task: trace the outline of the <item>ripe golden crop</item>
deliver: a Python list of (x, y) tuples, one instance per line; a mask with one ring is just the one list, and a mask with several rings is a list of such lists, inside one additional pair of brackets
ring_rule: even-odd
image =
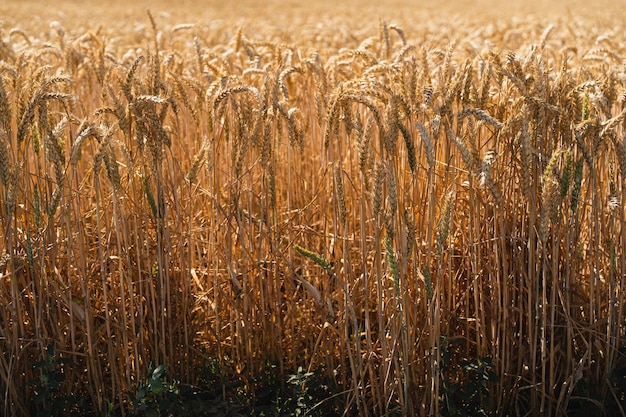
[[(242, 392), (254, 393), (254, 379), (270, 361), (282, 377), (301, 367), (324, 374), (339, 393), (328, 400), (339, 413), (383, 416), (398, 408), (405, 415), (449, 415), (457, 409), (562, 415), (577, 401), (581, 384), (596, 385), (608, 411), (622, 392), (611, 377), (623, 368), (624, 304), (622, 278), (626, 272), (626, 230), (625, 47), (623, 23), (612, 18), (610, 4), (585, 11), (585, 4), (533, 3), (504, 7), (497, 2), (431, 4), (320, 2), (310, 6), (287, 2), (241, 2), (237, 7), (181, 1), (175, 9), (165, 1), (131, 6), (104, 1), (89, 6), (65, 0), (55, 9), (43, 3), (8, 2), (0, 6), (0, 273), (0, 390), (4, 397), (2, 415), (27, 415), (46, 406), (29, 402), (38, 361), (51, 343), (59, 354), (74, 361), (59, 392), (77, 392), (102, 414), (110, 403), (129, 410), (128, 396), (151, 361), (163, 364), (183, 383), (196, 384), (208, 357), (215, 358), (228, 378), (244, 380)], [(476, 374), (488, 379), (462, 403), (458, 392), (467, 392)]]

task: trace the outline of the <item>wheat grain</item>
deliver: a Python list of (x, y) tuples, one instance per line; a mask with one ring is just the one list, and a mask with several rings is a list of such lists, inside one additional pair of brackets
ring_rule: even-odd
[(455, 194), (451, 191), (446, 195), (441, 211), (439, 224), (439, 228), (437, 236), (437, 246), (441, 254), (444, 249), (450, 232), (450, 228), (451, 218), (453, 210), (453, 205)]
[(481, 109), (465, 108), (458, 115), (459, 119), (462, 119), (468, 115), (472, 115), (485, 122), (493, 126), (497, 129), (501, 129), (504, 125), (502, 123), (491, 116), (485, 111)]
[(6, 142), (4, 138), (0, 136), (0, 180), (5, 187), (7, 187), (9, 182), (11, 169), (11, 162), (9, 158), (9, 150)]
[(477, 163), (474, 153), (470, 151), (463, 139), (455, 135), (451, 129), (448, 129), (448, 137), (452, 139), (452, 140), (457, 146), (461, 154), (461, 157), (467, 168), (471, 171), (475, 170)]
[(409, 208), (405, 208), (403, 214), (404, 220), (406, 227), (406, 248), (404, 254), (405, 259), (409, 260), (408, 259), (411, 255), (416, 243), (417, 228), (413, 214)]
[[(311, 412), (351, 415), (447, 415), (462, 407), (487, 413), (565, 415), (580, 405), (578, 375), (602, 392), (614, 392), (610, 372), (619, 366), (625, 312), (618, 283), (626, 267), (623, 200), (626, 157), (623, 79), (621, 21), (588, 21), (589, 16), (548, 18), (549, 25), (526, 18), (487, 20), (492, 10), (451, 20), (444, 4), (431, 16), (404, 6), (396, 10), (407, 27), (348, 16), (370, 16), (370, 5), (320, 5), (301, 19), (297, 8), (272, 15), (272, 23), (289, 17), (289, 26), (266, 23), (273, 1), (247, 19), (245, 0), (228, 17), (219, 5), (205, 23), (177, 24), (192, 14), (143, 14), (136, 23), (128, 7), (121, 22), (104, 19), (101, 29), (68, 16), (48, 27), (38, 19), (19, 19), (20, 29), (9, 29), (17, 6), (8, 4), (0, 44), (0, 199), (2, 233), (0, 253), (0, 349), (13, 359), (0, 363), (1, 414), (20, 416), (41, 413), (24, 381), (40, 380), (33, 359), (50, 343), (78, 360), (63, 369), (67, 389), (101, 411), (111, 402), (121, 414), (132, 414), (128, 397), (149, 360), (161, 361), (182, 385), (200, 380), (207, 357), (215, 358), (230, 381), (219, 394), (224, 399), (258, 394), (259, 375), (280, 379), (308, 364), (310, 389), (323, 369), (339, 394), (319, 401)], [(452, 391), (470, 389), (476, 360), (490, 380), (461, 403)]]
[(287, 87), (285, 83), (285, 78), (294, 73), (304, 74), (301, 68), (291, 66), (293, 67), (286, 68), (280, 73), (277, 80), (279, 88), (285, 99), (289, 101), (289, 95)]
[(347, 220), (347, 208), (346, 204), (345, 191), (343, 183), (343, 172), (340, 166), (334, 166), (333, 170), (334, 184), (336, 192), (336, 197), (338, 208), (340, 222), (345, 225)]
[(550, 222), (556, 217), (558, 211), (558, 207), (560, 203), (560, 186), (559, 182), (555, 177), (553, 173), (547, 172), (549, 173), (545, 173), (546, 177), (545, 183), (542, 188), (541, 199), (541, 209), (538, 233), (541, 240), (545, 242), (548, 236)]
[(304, 248), (298, 245), (294, 245), (293, 248), (300, 254), (312, 260), (316, 264), (326, 270), (330, 270), (332, 267), (331, 263), (319, 254)]
[(81, 157), (81, 149), (83, 141), (89, 137), (94, 136), (93, 129), (92, 125), (84, 121), (78, 129), (78, 133), (72, 144), (70, 151), (70, 165), (76, 166), (79, 161)]
[(424, 125), (419, 122), (416, 122), (416, 127), (417, 125), (425, 150), (425, 154), (427, 162), (430, 167), (433, 167), (435, 163), (435, 149), (429, 134)]
[(387, 191), (388, 189), (387, 197), (388, 213), (389, 217), (393, 220), (395, 217), (397, 212), (399, 199), (398, 198), (397, 183), (395, 171), (393, 163), (388, 163), (386, 172), (385, 176), (387, 180)]

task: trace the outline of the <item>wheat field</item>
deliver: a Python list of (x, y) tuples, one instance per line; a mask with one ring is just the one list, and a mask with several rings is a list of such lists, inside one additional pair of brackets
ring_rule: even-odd
[[(221, 2), (63, 1), (54, 5), (44, 1), (4, 1), (0, 12), (0, 416), (59, 415), (154, 415), (134, 409), (132, 397), (152, 363), (165, 365), (169, 380), (200, 389), (210, 363), (219, 369), (215, 402), (260, 402), (260, 376), (270, 374), (283, 383), (301, 367), (330, 388), (306, 415), (413, 416), (498, 415), (626, 415), (626, 350), (623, 280), (626, 270), (626, 28), (615, 3), (539, 2), (358, 2)], [(53, 408), (72, 395), (84, 404)]]

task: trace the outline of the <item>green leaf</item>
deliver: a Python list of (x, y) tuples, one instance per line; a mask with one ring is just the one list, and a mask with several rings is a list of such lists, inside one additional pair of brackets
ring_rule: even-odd
[(163, 377), (165, 375), (166, 371), (165, 365), (161, 364), (155, 369), (152, 375), (152, 378), (155, 379), (159, 379)]
[(156, 380), (151, 383), (150, 388), (150, 392), (151, 392), (156, 395), (163, 393), (165, 390), (165, 388), (161, 380)]
[(33, 364), (32, 368), (35, 369), (40, 369), (46, 366), (49, 363), (46, 361), (41, 360), (43, 361), (39, 361), (34, 364)]

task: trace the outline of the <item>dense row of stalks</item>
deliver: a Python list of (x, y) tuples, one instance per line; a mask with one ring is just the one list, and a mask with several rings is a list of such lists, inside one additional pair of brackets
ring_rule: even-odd
[(383, 415), (399, 408), (406, 415), (437, 415), (445, 405), (443, 386), (451, 381), (442, 364), (491, 357), (499, 382), (488, 384), (492, 408), (518, 414), (563, 415), (582, 385), (597, 387), (597, 399), (619, 396), (609, 378), (625, 365), (623, 276), (626, 272), (626, 131), (624, 45), (621, 39), (568, 26), (524, 25), (482, 32), (436, 33), (417, 42), (396, 25), (381, 22), (364, 38), (336, 45), (334, 37), (286, 41), (230, 27), (217, 34), (199, 26), (184, 25), (162, 28), (150, 17), (151, 25), (130, 43), (95, 32), (75, 33), (54, 23), (44, 40), (25, 30), (4, 28), (0, 35), (0, 353), (0, 415), (27, 415), (30, 380), (36, 377), (32, 367), (49, 344), (76, 362), (66, 372), (66, 390), (83, 392), (103, 414), (109, 402), (120, 411), (151, 360), (166, 365), (174, 377), (193, 383), (199, 364), (214, 356), (232, 375), (253, 376), (270, 361), (285, 375), (298, 367), (323, 370), (338, 385), (337, 403), (350, 414)]

